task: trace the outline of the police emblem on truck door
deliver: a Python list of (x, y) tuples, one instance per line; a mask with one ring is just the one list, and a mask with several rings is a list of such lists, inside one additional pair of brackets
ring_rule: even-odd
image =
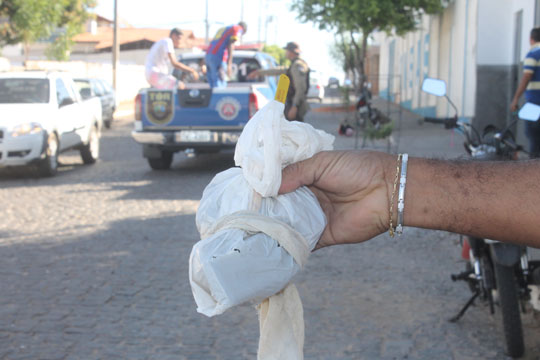
[(148, 90), (147, 94), (146, 109), (146, 114), (149, 121), (154, 124), (159, 125), (164, 125), (170, 122), (173, 118), (174, 113), (173, 110), (174, 103), (173, 98), (173, 91), (167, 90)]

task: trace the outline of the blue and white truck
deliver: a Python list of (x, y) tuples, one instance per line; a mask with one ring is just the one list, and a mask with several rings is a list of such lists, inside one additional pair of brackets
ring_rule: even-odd
[[(135, 100), (135, 124), (132, 136), (138, 143), (142, 144), (143, 154), (152, 169), (163, 170), (170, 168), (174, 153), (187, 150), (197, 153), (210, 153), (234, 147), (243, 128), (252, 116), (269, 101), (274, 97), (277, 85), (277, 77), (262, 77), (252, 80), (247, 80), (247, 75), (254, 70), (276, 67), (276, 61), (268, 54), (252, 51), (234, 51), (232, 75), (226, 88), (210, 88), (206, 81), (201, 65), (204, 59), (204, 53), (183, 55), (178, 59), (190, 67), (199, 70), (200, 78), (198, 83), (186, 82), (185, 90), (162, 90), (147, 88), (140, 90)], [(181, 79), (186, 75), (180, 72), (174, 74)]]

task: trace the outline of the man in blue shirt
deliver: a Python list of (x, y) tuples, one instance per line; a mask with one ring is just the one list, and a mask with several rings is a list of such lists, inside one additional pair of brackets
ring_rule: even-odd
[[(206, 53), (207, 78), (209, 83), (212, 88), (217, 87), (225, 87), (227, 83), (226, 78), (232, 76), (233, 43), (243, 34), (245, 34), (247, 30), (247, 26), (245, 22), (241, 21), (237, 25), (233, 25), (221, 28), (216, 34), (214, 38), (210, 43)], [(227, 72), (227, 76), (225, 74), (225, 68)]]
[[(525, 100), (529, 102), (540, 105), (540, 27), (531, 29), (530, 38), (531, 49), (525, 58), (523, 68), (523, 75), (520, 83), (517, 89), (511, 104), (511, 111), (516, 111), (518, 108), (518, 101), (522, 94), (525, 93)], [(529, 141), (529, 150), (531, 157), (540, 157), (540, 123), (536, 121), (537, 122), (525, 121), (525, 133)]]

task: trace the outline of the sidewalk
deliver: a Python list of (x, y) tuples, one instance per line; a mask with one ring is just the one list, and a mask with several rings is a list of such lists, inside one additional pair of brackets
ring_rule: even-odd
[[(420, 116), (378, 97), (373, 97), (374, 106), (392, 118), (395, 123), (391, 143), (387, 139), (371, 141), (367, 139), (365, 149), (383, 151), (395, 153), (408, 153), (412, 156), (417, 156), (443, 158), (454, 158), (465, 155), (465, 151), (462, 145), (463, 141), (460, 135), (437, 125), (419, 122)], [(336, 150), (361, 149), (362, 141), (362, 134), (360, 133), (357, 140), (354, 136), (349, 137), (337, 134), (340, 123), (348, 117), (352, 119), (354, 113), (348, 113), (343, 105), (340, 97), (326, 97), (321, 104), (310, 101), (311, 110), (306, 117), (306, 122), (335, 136), (336, 140), (334, 145)]]

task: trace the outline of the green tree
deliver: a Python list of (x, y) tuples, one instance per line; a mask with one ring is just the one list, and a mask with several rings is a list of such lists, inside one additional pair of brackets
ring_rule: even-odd
[[(96, 0), (0, 0), (0, 19), (6, 19), (0, 25), (0, 46), (7, 44), (14, 44), (22, 42), (24, 44), (25, 58), (27, 59), (29, 45), (40, 39), (49, 37), (57, 28), (64, 28), (64, 33), (57, 38), (58, 39), (65, 35), (70, 38), (81, 31), (84, 23), (89, 17), (88, 9), (96, 4)], [(69, 49), (70, 42), (63, 39), (62, 43)]]
[(265, 44), (262, 50), (264, 52), (272, 56), (276, 61), (279, 65), (285, 66), (289, 66), (290, 62), (287, 58), (286, 55), (286, 51), (282, 48), (277, 45), (267, 45)]
[(365, 79), (365, 71), (364, 67), (368, 37), (375, 30), (390, 32), (394, 31), (398, 36), (415, 29), (422, 14), (435, 14), (442, 10), (441, 0), (293, 0), (292, 9), (298, 12), (299, 19), (304, 22), (311, 21), (319, 26), (320, 30), (331, 30), (336, 32), (340, 37), (339, 47), (345, 51), (344, 58), (350, 60), (351, 52), (354, 56), (354, 61), (360, 84), (356, 84), (356, 76), (352, 78), (356, 87), (362, 87)]

